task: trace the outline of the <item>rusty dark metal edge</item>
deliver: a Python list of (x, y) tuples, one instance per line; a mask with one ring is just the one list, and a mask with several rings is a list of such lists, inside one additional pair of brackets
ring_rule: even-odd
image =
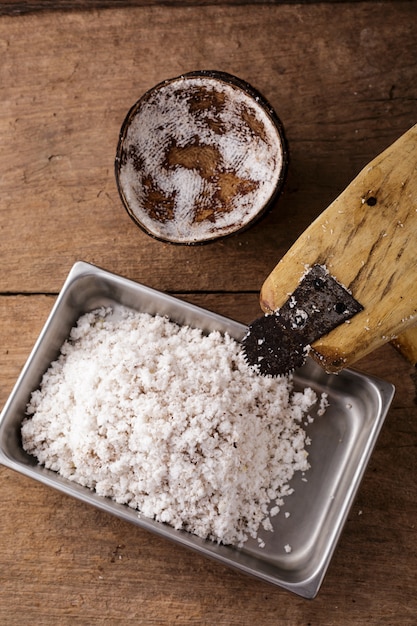
[[(243, 351), (246, 362), (262, 375), (270, 375), (275, 376), (288, 374), (303, 365), (307, 356), (311, 352), (313, 357), (312, 344), (341, 324), (347, 321), (364, 309), (347, 288), (330, 273), (325, 266), (314, 264), (304, 275), (296, 288), (281, 308), (274, 312), (258, 318), (248, 326), (248, 330), (242, 341)], [(337, 310), (340, 304), (344, 310)]]

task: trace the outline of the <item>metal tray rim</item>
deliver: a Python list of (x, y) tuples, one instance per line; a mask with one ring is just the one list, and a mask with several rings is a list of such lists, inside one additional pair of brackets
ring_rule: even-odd
[(348, 487), (337, 518), (337, 522), (331, 532), (331, 536), (310, 575), (300, 580), (292, 580), (290, 576), (263, 571), (253, 564), (254, 559), (249, 563), (239, 560), (240, 550), (226, 546), (219, 546), (208, 541), (201, 540), (189, 534), (175, 530), (157, 522), (139, 516), (138, 512), (101, 497), (90, 490), (65, 480), (49, 470), (20, 462), (10, 453), (6, 439), (8, 423), (13, 404), (21, 392), (21, 387), (57, 313), (63, 305), (64, 300), (82, 277), (93, 276), (106, 284), (107, 280), (123, 289), (128, 287), (141, 293), (154, 300), (201, 314), (208, 320), (213, 327), (227, 329), (234, 336), (243, 336), (247, 326), (228, 318), (211, 312), (130, 280), (111, 273), (83, 261), (78, 261), (73, 265), (38, 338), (24, 366), (0, 415), (0, 463), (9, 468), (51, 487), (159, 535), (190, 548), (241, 571), (283, 588), (305, 598), (312, 599), (317, 595), (324, 578), (366, 468), (369, 459), (390, 406), (395, 390), (392, 384), (375, 377), (352, 370), (347, 370), (338, 375), (339, 380), (344, 377), (351, 377), (370, 387), (378, 400), (378, 406), (370, 432), (361, 455), (361, 460)]

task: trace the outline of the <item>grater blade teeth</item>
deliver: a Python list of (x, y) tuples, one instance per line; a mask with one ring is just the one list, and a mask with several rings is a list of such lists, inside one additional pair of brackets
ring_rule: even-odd
[(246, 362), (261, 374), (275, 376), (287, 374), (304, 364), (312, 343), (361, 311), (363, 307), (344, 286), (331, 276), (324, 266), (314, 265), (304, 276), (295, 290), (282, 307), (274, 313), (259, 318), (249, 325), (248, 330), (242, 342)]
[(246, 362), (255, 368), (258, 373), (265, 376), (276, 376), (289, 374), (304, 364), (308, 349), (302, 341), (300, 336), (296, 332), (289, 333), (280, 323), (277, 315), (273, 314), (260, 317), (251, 324), (242, 342)]

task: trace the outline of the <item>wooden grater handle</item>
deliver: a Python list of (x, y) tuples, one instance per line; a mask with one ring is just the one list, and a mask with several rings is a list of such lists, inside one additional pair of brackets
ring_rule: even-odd
[[(277, 311), (295, 289), (307, 268), (315, 264), (325, 265), (332, 276), (348, 289), (364, 308), (362, 312), (313, 343), (312, 355), (327, 371), (336, 372), (350, 365), (381, 345), (398, 337), (397, 345), (401, 349), (401, 334), (417, 324), (417, 124), (366, 166), (342, 193), (304, 232), (272, 271), (262, 287), (260, 299), (262, 309), (266, 312)], [(409, 330), (405, 341), (409, 349), (410, 337), (416, 337), (414, 330)]]

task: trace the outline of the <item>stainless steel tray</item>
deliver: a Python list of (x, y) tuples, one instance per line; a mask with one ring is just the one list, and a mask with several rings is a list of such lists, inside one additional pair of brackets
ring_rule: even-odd
[[(103, 305), (121, 304), (151, 314), (167, 315), (172, 320), (209, 331), (217, 329), (241, 340), (246, 330), (244, 325), (102, 270), (85, 262), (78, 262), (72, 268), (58, 298), (1, 414), (0, 421), (0, 462), (10, 468), (141, 527), (306, 598), (313, 598), (318, 592), (394, 394), (394, 387), (387, 382), (350, 370), (334, 375), (328, 375), (313, 362), (308, 362), (295, 376), (296, 388), (310, 386), (319, 394), (328, 393), (329, 407), (323, 416), (318, 416), (305, 428), (313, 441), (309, 449), (311, 468), (304, 477), (298, 476), (292, 482), (296, 492), (286, 499), (282, 512), (273, 519), (274, 533), (264, 532), (265, 548), (260, 548), (256, 540), (250, 540), (240, 549), (216, 544), (143, 517), (127, 506), (120, 505), (37, 465), (35, 459), (25, 453), (21, 445), (20, 427), (30, 394), (39, 385), (42, 375), (56, 357), (71, 328), (81, 314)], [(291, 552), (285, 552), (285, 545), (291, 546)]]

